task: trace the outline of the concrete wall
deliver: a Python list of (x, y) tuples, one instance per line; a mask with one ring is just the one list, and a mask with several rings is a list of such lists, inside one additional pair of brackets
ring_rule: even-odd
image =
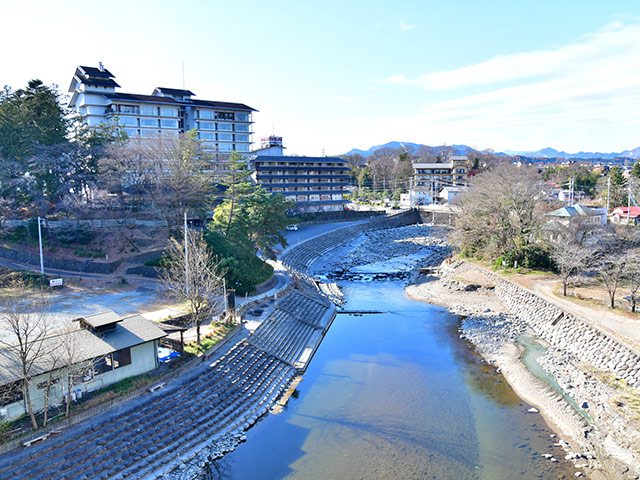
[(458, 268), (475, 270), (482, 273), (496, 283), (495, 291), (507, 308), (531, 327), (535, 334), (549, 343), (574, 355), (580, 360), (600, 369), (610, 371), (636, 389), (640, 389), (640, 353), (628, 347), (611, 335), (538, 296), (534, 293), (483, 268), (469, 263), (465, 263)]
[[(45, 255), (43, 259), (45, 268), (56, 269), (79, 272), (107, 274), (113, 273), (117, 269), (121, 261), (109, 262), (82, 261), (70, 259), (62, 259)], [(20, 251), (0, 246), (0, 257), (16, 262), (34, 266), (39, 270), (40, 260), (39, 254)]]

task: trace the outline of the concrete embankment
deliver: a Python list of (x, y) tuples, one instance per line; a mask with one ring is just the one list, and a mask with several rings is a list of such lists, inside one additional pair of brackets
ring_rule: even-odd
[[(525, 288), (477, 265), (465, 262), (454, 262), (442, 266), (437, 279), (416, 276), (416, 285), (408, 287), (408, 293), (415, 298), (447, 305), (456, 313), (468, 315), (461, 323), (461, 335), (473, 342), (489, 361), (499, 368), (520, 396), (539, 408), (551, 425), (573, 445), (567, 455), (581, 468), (586, 467), (591, 478), (639, 478), (640, 430), (638, 421), (640, 395), (638, 391), (638, 353), (624, 342), (586, 320), (570, 314)], [(518, 340), (525, 333), (545, 347), (546, 352), (536, 361), (558, 384), (563, 394), (557, 393), (547, 384), (531, 374), (520, 360), (524, 349)], [(569, 396), (577, 409), (565, 400)]]

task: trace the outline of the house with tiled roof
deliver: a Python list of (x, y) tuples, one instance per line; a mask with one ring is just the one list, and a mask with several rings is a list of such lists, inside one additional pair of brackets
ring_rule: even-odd
[[(158, 367), (157, 349), (158, 340), (166, 336), (165, 332), (154, 323), (139, 315), (121, 317), (112, 311), (104, 312), (75, 319), (73, 329), (47, 336), (37, 345), (40, 355), (36, 358), (30, 371), (28, 385), (30, 397), (35, 411), (43, 410), (45, 403), (45, 397), (48, 393), (50, 406), (64, 403), (67, 395), (74, 399), (127, 378), (153, 370)], [(27, 410), (21, 362), (14, 347), (6, 346), (0, 350), (0, 420), (14, 419), (26, 414)], [(70, 390), (69, 376), (73, 377)]]
[(576, 235), (580, 240), (585, 233), (592, 234), (607, 223), (607, 216), (605, 208), (588, 207), (580, 204), (576, 204), (571, 206), (566, 206), (552, 211), (545, 214), (546, 221), (543, 225), (543, 229), (548, 236), (552, 239), (560, 232), (564, 231), (568, 228), (572, 228), (576, 233)]

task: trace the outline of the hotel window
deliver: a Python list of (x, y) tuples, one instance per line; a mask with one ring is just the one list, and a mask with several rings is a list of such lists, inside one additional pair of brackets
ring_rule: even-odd
[(171, 117), (177, 117), (178, 115), (178, 108), (174, 107), (161, 107), (160, 111), (162, 116)]
[(121, 113), (139, 114), (139, 107), (135, 105), (118, 105), (118, 111)]
[(213, 111), (209, 110), (199, 110), (199, 118), (202, 119), (215, 119), (215, 116)]
[(203, 121), (205, 122), (198, 122), (198, 128), (200, 129), (211, 130), (215, 130), (215, 123), (213, 122), (209, 122)]
[(234, 116), (233, 112), (216, 112), (216, 118), (219, 120), (229, 120), (233, 121), (234, 120)]
[(220, 151), (229, 152), (233, 150), (232, 145), (233, 144), (227, 144), (221, 143), (223, 144), (219, 144), (219, 149)]
[(129, 138), (136, 137), (138, 136), (138, 130), (136, 129), (128, 128), (123, 129)]
[(241, 142), (248, 142), (249, 140), (249, 135), (247, 134), (236, 134), (235, 136), (235, 140)]
[(141, 106), (140, 109), (140, 113), (143, 115), (158, 115), (158, 107), (154, 106)]
[(140, 126), (147, 127), (157, 127), (158, 125), (158, 120), (154, 118), (141, 118), (140, 121)]
[(161, 127), (164, 128), (178, 128), (178, 120), (162, 119), (161, 122)]
[(219, 123), (217, 125), (217, 129), (221, 131), (232, 131), (232, 126), (231, 124)]
[(241, 131), (248, 132), (249, 130), (249, 126), (245, 124), (236, 124), (235, 126), (235, 130), (237, 131)]
[(162, 132), (162, 136), (175, 138), (179, 136), (179, 132), (176, 130), (166, 130)]
[(119, 119), (118, 123), (121, 125), (132, 126), (138, 126), (138, 119), (134, 117), (122, 116)]
[(221, 141), (232, 141), (232, 134), (228, 133), (219, 133), (218, 136), (218, 140)]
[(248, 152), (249, 150), (249, 145), (243, 144), (240, 144), (236, 145), (236, 150), (239, 152)]
[(199, 132), (198, 136), (199, 136), (200, 139), (207, 140), (211, 140), (215, 141), (215, 134), (210, 132)]
[(141, 136), (144, 137), (154, 137), (158, 136), (159, 132), (160, 131), (154, 130), (148, 130), (142, 129), (140, 132)]
[(248, 122), (249, 120), (249, 115), (246, 113), (237, 113), (236, 116), (236, 121), (244, 122)]

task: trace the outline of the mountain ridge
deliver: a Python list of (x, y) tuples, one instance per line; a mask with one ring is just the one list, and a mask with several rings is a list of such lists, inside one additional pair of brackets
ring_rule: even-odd
[[(536, 151), (528, 151), (506, 150), (503, 152), (496, 152), (497, 155), (510, 156), (523, 156), (535, 158), (556, 158), (579, 159), (612, 159), (624, 157), (629, 158), (640, 159), (640, 147), (620, 152), (586, 152), (582, 151), (575, 153), (570, 153), (563, 151), (559, 151), (551, 147), (546, 147)], [(411, 154), (415, 153), (420, 147), (424, 147), (432, 151), (437, 151), (444, 147), (453, 148), (453, 155), (464, 155), (473, 152), (481, 152), (466, 145), (461, 144), (432, 146), (410, 142), (391, 141), (384, 144), (373, 146), (366, 150), (354, 148), (342, 155), (350, 155), (359, 154), (366, 158), (372, 155), (375, 151), (383, 148), (404, 149)]]

